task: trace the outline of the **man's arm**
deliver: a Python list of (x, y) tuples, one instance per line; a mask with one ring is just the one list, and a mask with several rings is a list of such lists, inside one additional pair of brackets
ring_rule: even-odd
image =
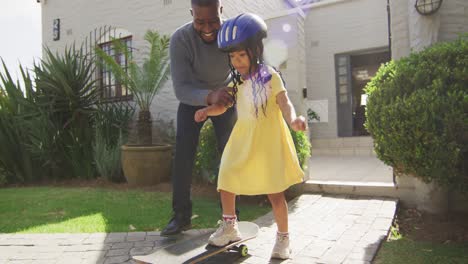
[(210, 91), (211, 90), (202, 89), (200, 83), (194, 79), (189, 58), (188, 50), (183, 40), (179, 36), (176, 31), (171, 39), (170, 44), (171, 71), (171, 75), (176, 98), (182, 103), (190, 105), (207, 105), (206, 99)]

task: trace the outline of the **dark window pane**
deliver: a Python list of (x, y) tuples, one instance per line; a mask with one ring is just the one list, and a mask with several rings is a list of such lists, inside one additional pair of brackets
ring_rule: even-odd
[[(131, 92), (124, 86), (119, 83), (115, 77), (110, 71), (109, 67), (103, 66), (99, 66), (97, 76), (102, 79), (98, 82), (97, 82), (100, 86), (101, 94), (102, 98), (110, 100), (132, 100)], [(114, 58), (118, 64), (120, 64), (125, 71), (127, 71), (127, 59), (125, 54), (117, 53), (113, 47), (112, 42), (107, 42), (99, 45), (99, 47), (105, 52)], [(127, 37), (120, 40), (127, 48), (130, 53), (132, 52), (132, 37)]]

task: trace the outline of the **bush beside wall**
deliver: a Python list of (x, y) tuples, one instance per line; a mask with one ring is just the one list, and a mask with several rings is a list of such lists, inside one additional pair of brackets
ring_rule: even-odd
[(434, 182), (442, 186), (453, 188), (468, 194), (468, 177), (467, 173), (468, 155), (468, 35), (464, 35), (454, 42), (437, 44), (419, 53), (415, 53), (406, 58), (396, 61), (392, 61), (381, 67), (375, 77), (368, 83), (366, 90), (368, 95), (366, 119), (366, 127), (374, 139), (376, 153), (380, 159), (400, 172), (413, 175), (420, 178), (425, 182)]

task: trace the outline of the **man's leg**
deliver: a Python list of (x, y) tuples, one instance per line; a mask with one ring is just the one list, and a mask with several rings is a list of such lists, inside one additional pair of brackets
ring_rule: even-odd
[(174, 216), (166, 227), (161, 233), (163, 235), (172, 235), (177, 234), (184, 230), (190, 228), (192, 211), (191, 194), (191, 190), (192, 174), (196, 149), (198, 144), (200, 130), (204, 123), (195, 123), (194, 116), (195, 112), (202, 107), (191, 106), (183, 104), (179, 104), (177, 115), (176, 149), (172, 177), (173, 194), (172, 203)]
[[(219, 153), (222, 154), (229, 138), (232, 130), (237, 120), (237, 112), (235, 108), (231, 107), (223, 114), (219, 116), (211, 117), (215, 131)], [(237, 218), (239, 221), (239, 211), (236, 206), (236, 212)], [(238, 202), (241, 196), (237, 195), (235, 200)]]
[(234, 107), (230, 107), (224, 114), (218, 116), (210, 117), (213, 123), (217, 140), (218, 150), (221, 155), (223, 151), (225, 146), (226, 145), (236, 121), (237, 121), (237, 112)]

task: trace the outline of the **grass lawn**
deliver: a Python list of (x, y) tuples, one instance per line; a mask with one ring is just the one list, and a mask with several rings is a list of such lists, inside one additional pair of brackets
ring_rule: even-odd
[(396, 221), (392, 229), (390, 240), (384, 242), (375, 259), (374, 264), (392, 264), (409, 263), (413, 264), (438, 263), (436, 264), (468, 263), (468, 214), (455, 213), (444, 215), (432, 215), (420, 212), (414, 209), (408, 209), (400, 208), (397, 214)]
[[(171, 215), (171, 193), (163, 192), (149, 192), (138, 190), (118, 190), (83, 187), (78, 188), (48, 187), (25, 187), (23, 188), (10, 188), (0, 189), (0, 233), (67, 233), (152, 231), (160, 230), (165, 227)], [(192, 221), (193, 228), (204, 228), (215, 227), (221, 213), (218, 200), (214, 198), (201, 198), (193, 197), (193, 215), (197, 216)], [(271, 207), (248, 204), (242, 204), (239, 206), (241, 213), (241, 220), (252, 220), (268, 212)]]
[(377, 264), (396, 264), (409, 263), (413, 264), (434, 263), (446, 264), (459, 263), (468, 263), (468, 243), (462, 244), (444, 244), (419, 241), (414, 241), (407, 238), (403, 238), (398, 240), (385, 242), (380, 250), (374, 263)]

